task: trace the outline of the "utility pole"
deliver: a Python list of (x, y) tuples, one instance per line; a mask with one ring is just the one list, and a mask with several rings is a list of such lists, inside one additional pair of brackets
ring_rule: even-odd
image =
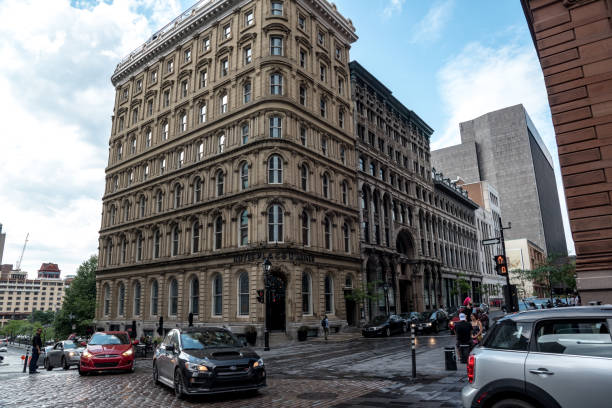
[[(507, 308), (511, 312), (515, 312), (514, 307), (514, 303), (512, 297), (511, 285), (510, 283), (509, 268), (507, 268), (506, 279), (506, 291), (505, 295)], [(509, 226), (505, 228), (503, 226), (501, 216), (499, 216), (500, 236), (501, 245), (502, 249), (502, 254), (507, 263), (507, 260), (505, 246), (504, 233), (504, 229), (511, 229), (511, 225), (509, 222)]]

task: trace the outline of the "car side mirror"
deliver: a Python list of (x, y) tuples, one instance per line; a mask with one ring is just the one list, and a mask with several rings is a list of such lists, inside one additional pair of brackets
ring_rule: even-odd
[(169, 344), (165, 346), (165, 350), (168, 352), (173, 352), (173, 353), (175, 352), (175, 348), (173, 344)]

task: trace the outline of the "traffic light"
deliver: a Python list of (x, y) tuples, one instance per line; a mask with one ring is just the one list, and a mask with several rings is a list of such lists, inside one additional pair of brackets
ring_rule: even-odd
[(502, 255), (495, 255), (494, 259), (496, 266), (496, 270), (498, 275), (506, 276), (508, 273), (507, 266), (506, 257)]
[(262, 304), (265, 303), (264, 296), (264, 290), (257, 290), (257, 301)]

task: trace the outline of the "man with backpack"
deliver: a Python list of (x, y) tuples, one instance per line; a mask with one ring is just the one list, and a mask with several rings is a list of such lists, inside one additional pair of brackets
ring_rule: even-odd
[(323, 327), (325, 341), (326, 340), (328, 339), (329, 329), (329, 321), (327, 315), (324, 315), (324, 317), (321, 322), (322, 327)]

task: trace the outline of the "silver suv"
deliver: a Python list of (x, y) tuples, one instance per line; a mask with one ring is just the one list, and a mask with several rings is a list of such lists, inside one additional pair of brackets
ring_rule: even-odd
[(509, 408), (556, 407), (609, 407), (612, 385), (612, 340), (610, 332), (612, 325), (612, 305), (592, 307), (575, 307), (521, 312), (501, 318), (485, 338), (481, 347), (475, 348), (469, 357), (467, 368), (469, 384), (462, 389), (463, 407)]

